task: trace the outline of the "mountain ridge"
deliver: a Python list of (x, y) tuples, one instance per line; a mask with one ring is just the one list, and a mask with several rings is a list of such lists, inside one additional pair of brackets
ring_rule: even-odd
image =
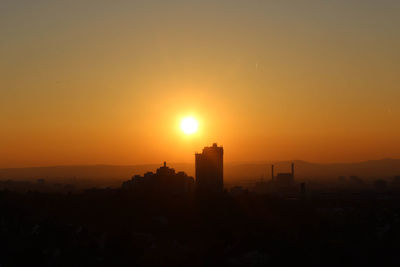
[[(226, 179), (258, 179), (262, 177), (267, 179), (271, 177), (271, 164), (275, 164), (275, 173), (290, 171), (290, 165), (293, 161), (295, 165), (295, 175), (299, 178), (329, 178), (341, 176), (384, 177), (391, 177), (400, 175), (400, 159), (384, 159), (380, 160), (371, 160), (352, 163), (317, 163), (300, 160), (288, 161), (248, 162), (227, 162), (223, 165)], [(94, 165), (64, 165), (42, 167), (0, 168), (0, 180), (9, 179), (67, 178), (86, 179), (128, 179), (135, 174), (142, 174), (149, 171), (154, 171), (163, 164), (114, 165), (102, 164)], [(172, 163), (167, 165), (178, 171), (183, 171), (194, 177), (194, 163)]]

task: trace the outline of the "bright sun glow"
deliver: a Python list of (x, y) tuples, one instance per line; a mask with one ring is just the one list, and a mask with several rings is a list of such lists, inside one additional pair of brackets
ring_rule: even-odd
[(197, 132), (198, 127), (198, 123), (196, 119), (192, 117), (187, 117), (183, 119), (182, 118), (181, 124), (181, 128), (184, 133), (190, 135), (188, 134), (192, 134), (196, 132)]

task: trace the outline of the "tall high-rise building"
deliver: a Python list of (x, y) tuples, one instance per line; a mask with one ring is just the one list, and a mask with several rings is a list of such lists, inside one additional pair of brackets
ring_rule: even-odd
[(223, 182), (223, 147), (218, 147), (215, 142), (211, 147), (204, 147), (202, 153), (195, 153), (195, 163), (196, 183), (197, 191), (201, 193), (222, 193), (224, 189)]

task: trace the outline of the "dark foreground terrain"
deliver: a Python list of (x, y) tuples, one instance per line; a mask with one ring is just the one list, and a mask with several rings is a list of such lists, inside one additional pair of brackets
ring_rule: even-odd
[(193, 196), (137, 196), (118, 190), (93, 190), (77, 194), (33, 193), (16, 193), (5, 191), (0, 192), (0, 266), (139, 266), (143, 265), (184, 266), (280, 266), (289, 264), (296, 266), (399, 266), (400, 260), (398, 254), (400, 242), (400, 195), (371, 193), (358, 194), (350, 193), (308, 196), (304, 198), (289, 198), (244, 194), (237, 196), (224, 195), (217, 197), (197, 198)]

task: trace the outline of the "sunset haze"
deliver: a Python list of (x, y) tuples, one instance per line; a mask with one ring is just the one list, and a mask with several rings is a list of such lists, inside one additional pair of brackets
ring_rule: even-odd
[[(195, 153), (216, 142), (224, 147), (224, 160), (228, 162), (259, 162), (275, 160), (303, 160), (313, 162), (352, 162), (400, 157), (400, 1), (259, 1), (252, 0), (154, 1), (26, 1), (2, 0), (0, 6), (0, 168), (36, 166), (108, 164), (121, 165), (169, 162), (193, 163)], [(182, 133), (181, 120), (192, 116), (199, 125), (191, 135)]]

